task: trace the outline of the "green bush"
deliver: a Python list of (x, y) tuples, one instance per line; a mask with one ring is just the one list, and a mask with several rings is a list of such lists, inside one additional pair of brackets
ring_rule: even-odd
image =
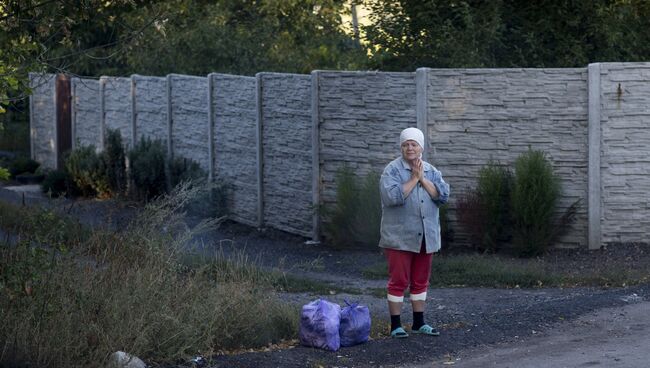
[(9, 166), (9, 171), (12, 177), (15, 177), (20, 174), (27, 173), (33, 174), (39, 167), (40, 165), (38, 162), (28, 157), (23, 156), (19, 156), (12, 161)]
[(207, 173), (201, 168), (199, 163), (190, 159), (179, 157), (173, 159), (170, 165), (170, 180), (172, 188), (183, 182), (188, 181), (196, 182), (203, 181), (207, 178)]
[(70, 175), (73, 181), (84, 196), (93, 196), (97, 195), (101, 197), (107, 197), (111, 195), (111, 192), (104, 162), (100, 155), (97, 154), (94, 145), (80, 147), (71, 151), (65, 161), (65, 169)]
[(137, 195), (141, 198), (147, 200), (160, 196), (166, 192), (167, 185), (165, 169), (167, 152), (164, 143), (160, 140), (153, 140), (143, 137), (128, 154), (130, 165), (130, 173), (135, 189)]
[(325, 209), (324, 214), (327, 220), (325, 231), (334, 247), (367, 246), (375, 246), (379, 243), (381, 215), (381, 202), (379, 190), (379, 174), (371, 173), (362, 179), (359, 185), (357, 175), (348, 167), (344, 166), (337, 174), (336, 178), (337, 188), (337, 195), (336, 204), (329, 208)]
[(105, 149), (102, 153), (102, 158), (106, 172), (107, 181), (110, 189), (113, 194), (121, 194), (126, 192), (126, 178), (125, 155), (125, 150), (119, 130), (114, 130), (108, 129), (107, 133)]
[(486, 231), (482, 239), (481, 246), (484, 250), (490, 251), (494, 251), (498, 250), (500, 241), (504, 240), (506, 228), (509, 218), (509, 200), (512, 176), (508, 169), (494, 162), (489, 162), (488, 165), (480, 169), (479, 174), (477, 190), (481, 203), (484, 208), (486, 225)]
[(54, 170), (47, 173), (41, 185), (41, 188), (43, 192), (53, 197), (68, 196), (72, 196), (79, 192), (68, 172), (64, 170)]
[(0, 167), (0, 181), (5, 181), (9, 180), (10, 176), (10, 174), (8, 170), (2, 167)]
[(479, 170), (477, 188), (467, 190), (460, 198), (458, 202), (458, 218), (461, 225), (469, 235), (470, 243), (479, 250), (493, 252), (498, 250), (501, 242), (507, 239), (506, 233), (509, 216), (509, 198), (512, 176), (508, 169), (492, 161)]
[(521, 256), (533, 256), (544, 252), (550, 244), (554, 233), (554, 216), (561, 191), (559, 179), (554, 173), (550, 163), (546, 158), (543, 151), (530, 150), (518, 157), (515, 163), (515, 172), (511, 198), (512, 219), (514, 240), (514, 247)]

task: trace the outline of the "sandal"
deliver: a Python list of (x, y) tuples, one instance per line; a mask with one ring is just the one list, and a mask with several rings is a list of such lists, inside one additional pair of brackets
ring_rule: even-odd
[(420, 334), (434, 336), (439, 336), (440, 332), (436, 329), (426, 324), (420, 327), (420, 328), (416, 330), (412, 330), (412, 333), (416, 334)]
[(405, 338), (409, 336), (407, 332), (401, 327), (397, 327), (399, 328), (394, 329), (390, 334), (392, 338)]

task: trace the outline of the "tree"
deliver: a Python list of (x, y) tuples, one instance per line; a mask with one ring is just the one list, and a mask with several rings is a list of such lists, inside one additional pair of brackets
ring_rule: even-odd
[(126, 62), (132, 72), (160, 75), (169, 73), (204, 74), (215, 72), (249, 75), (264, 71), (308, 73), (312, 70), (321, 68), (340, 69), (357, 67), (365, 63), (365, 54), (341, 28), (341, 12), (345, 10), (345, 2), (340, 0), (287, 0), (283, 1), (263, 0), (250, 1), (226, 0), (215, 2), (206, 2), (182, 0), (171, 0), (153, 4), (140, 12), (131, 14), (134, 23), (150, 18), (147, 14), (164, 14), (158, 22), (133, 44), (126, 56)]
[(0, 1), (0, 105), (6, 106), (13, 101), (20, 100), (29, 95), (29, 87), (27, 77), (28, 72), (58, 72), (87, 73), (96, 71), (100, 66), (120, 60), (113, 56), (124, 48), (142, 30), (132, 28), (121, 21), (121, 16), (148, 2), (143, 0), (10, 0)]
[(413, 0), (370, 0), (369, 5), (373, 13), (373, 24), (365, 28), (373, 66), (382, 69), (411, 71), (418, 67), (575, 67), (598, 61), (637, 61), (650, 59), (650, 33), (646, 31), (650, 25), (650, 2), (643, 0), (559, 0), (537, 1), (501, 0), (488, 1), (476, 0), (441, 0), (424, 2)]

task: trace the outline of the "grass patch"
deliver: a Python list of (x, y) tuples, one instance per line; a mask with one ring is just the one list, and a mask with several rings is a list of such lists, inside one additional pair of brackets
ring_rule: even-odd
[(181, 257), (188, 242), (197, 232), (214, 226), (216, 221), (204, 222), (189, 230), (178, 213), (192, 196), (192, 188), (184, 186), (173, 195), (149, 204), (127, 229), (119, 232), (93, 231), (82, 236), (59, 221), (66, 221), (54, 215), (43, 216), (40, 211), (4, 205), (0, 206), (0, 227), (16, 236), (14, 241), (0, 245), (0, 365), (51, 367), (99, 366), (114, 351), (125, 350), (151, 363), (175, 361), (199, 354), (208, 355), (223, 350), (260, 347), (296, 336), (299, 307), (282, 302), (273, 287), (274, 278), (252, 268), (244, 260), (225, 266), (224, 260), (214, 257), (201, 264), (188, 262)]
[[(543, 258), (535, 259), (508, 258), (500, 256), (484, 254), (482, 255), (468, 255), (434, 256), (432, 264), (432, 272), (430, 283), (431, 287), (484, 287), (507, 288), (566, 287), (592, 286), (603, 287), (616, 287), (640, 284), (650, 280), (650, 270), (644, 269), (631, 269), (620, 266), (615, 268), (607, 267), (588, 269), (558, 269), (554, 264), (545, 262)], [(369, 279), (384, 279), (388, 277), (386, 262), (382, 262), (364, 269), (363, 276)], [(386, 289), (378, 289), (377, 296), (384, 296)]]

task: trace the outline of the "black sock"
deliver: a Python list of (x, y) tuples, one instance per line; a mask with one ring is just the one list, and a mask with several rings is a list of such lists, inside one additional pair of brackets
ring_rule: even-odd
[(399, 315), (391, 315), (391, 332), (395, 330), (397, 328), (401, 327), (401, 316)]
[(417, 330), (425, 324), (423, 314), (424, 316), (424, 312), (413, 312), (413, 321), (412, 328), (413, 330)]

